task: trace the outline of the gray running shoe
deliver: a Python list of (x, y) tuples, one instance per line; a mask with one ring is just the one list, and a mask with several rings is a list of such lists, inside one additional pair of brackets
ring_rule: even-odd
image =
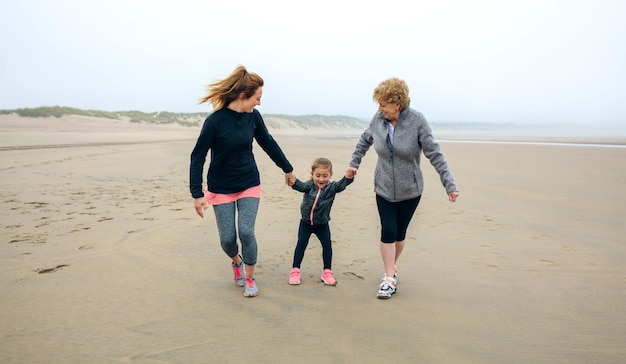
[(244, 291), (243, 295), (246, 297), (253, 297), (258, 296), (259, 292), (254, 278), (252, 277), (246, 277), (244, 280)]
[(382, 299), (387, 299), (391, 297), (397, 290), (396, 283), (397, 283), (395, 279), (391, 277), (384, 277), (381, 284), (380, 284), (378, 293), (377, 294), (377, 298)]

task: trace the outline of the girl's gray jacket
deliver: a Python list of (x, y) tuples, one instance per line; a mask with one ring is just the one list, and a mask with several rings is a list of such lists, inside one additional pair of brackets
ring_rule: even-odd
[(420, 157), (422, 151), (438, 173), (447, 193), (458, 192), (454, 179), (449, 169), (446, 161), (427, 121), (421, 113), (407, 106), (400, 114), (395, 127), (393, 145), (388, 137), (389, 121), (384, 118), (379, 111), (375, 114), (369, 126), (362, 134), (356, 146), (349, 164), (351, 167), (358, 168), (368, 149), (373, 145), (378, 156), (374, 179), (376, 194), (391, 202), (402, 201), (421, 196), (423, 189), (423, 177), (420, 167)]
[[(303, 199), (301, 205), (301, 217), (302, 221), (306, 222), (310, 225), (314, 225), (328, 223), (330, 219), (330, 211), (336, 194), (346, 189), (346, 187), (354, 181), (354, 179), (348, 179), (344, 176), (338, 181), (332, 181), (320, 191), (312, 180), (304, 182), (297, 179), (291, 189), (304, 193)], [(311, 211), (313, 211), (312, 220), (311, 219)]]

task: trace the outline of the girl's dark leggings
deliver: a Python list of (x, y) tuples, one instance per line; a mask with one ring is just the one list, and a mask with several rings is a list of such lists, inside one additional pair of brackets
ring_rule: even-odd
[(301, 219), (300, 222), (298, 232), (298, 239), (294, 253), (293, 266), (295, 268), (300, 268), (311, 235), (315, 234), (321, 242), (322, 248), (322, 253), (324, 269), (331, 269), (332, 261), (332, 250), (330, 229), (328, 223), (322, 224), (311, 225)]

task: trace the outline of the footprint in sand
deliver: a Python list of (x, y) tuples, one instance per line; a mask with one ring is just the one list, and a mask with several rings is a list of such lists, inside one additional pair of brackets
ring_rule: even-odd
[(541, 259), (540, 262), (546, 264), (548, 266), (558, 266), (558, 264), (553, 261), (545, 259)]
[(57, 265), (56, 267), (50, 268), (38, 269), (34, 271), (37, 272), (37, 273), (42, 274), (55, 272), (61, 268), (69, 266), (70, 265), (63, 264), (61, 265)]
[(77, 225), (77, 227), (69, 232), (70, 233), (76, 233), (84, 230), (88, 230), (92, 228), (90, 227), (78, 227)]
[(21, 234), (23, 235), (14, 236), (12, 240), (9, 241), (9, 244), (16, 243), (24, 242), (38, 244), (42, 244), (46, 243), (46, 236), (44, 235), (39, 235)]
[(432, 253), (432, 252), (425, 248), (421, 247), (419, 247), (418, 250), (419, 253), (425, 255), (431, 255)]
[(28, 202), (24, 204), (31, 205), (33, 205), (34, 208), (40, 208), (45, 207), (49, 204), (48, 203), (42, 202)]
[(349, 272), (345, 272), (342, 274), (346, 276), (350, 279), (357, 279), (364, 280), (364, 277), (363, 277), (352, 272), (348, 271)]

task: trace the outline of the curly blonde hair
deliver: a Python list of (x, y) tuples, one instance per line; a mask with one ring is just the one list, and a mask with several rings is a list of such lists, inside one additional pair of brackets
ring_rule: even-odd
[(264, 85), (263, 79), (255, 73), (250, 73), (244, 66), (239, 65), (230, 75), (223, 79), (207, 85), (207, 94), (203, 97), (199, 99), (198, 103), (201, 104), (207, 102), (211, 103), (214, 111), (220, 110), (231, 102), (237, 99), (242, 92), (246, 99), (252, 97), (260, 87)]
[(373, 100), (378, 103), (382, 102), (391, 103), (398, 103), (402, 111), (410, 105), (409, 88), (405, 81), (397, 78), (390, 78), (380, 83), (375, 89), (373, 93)]

